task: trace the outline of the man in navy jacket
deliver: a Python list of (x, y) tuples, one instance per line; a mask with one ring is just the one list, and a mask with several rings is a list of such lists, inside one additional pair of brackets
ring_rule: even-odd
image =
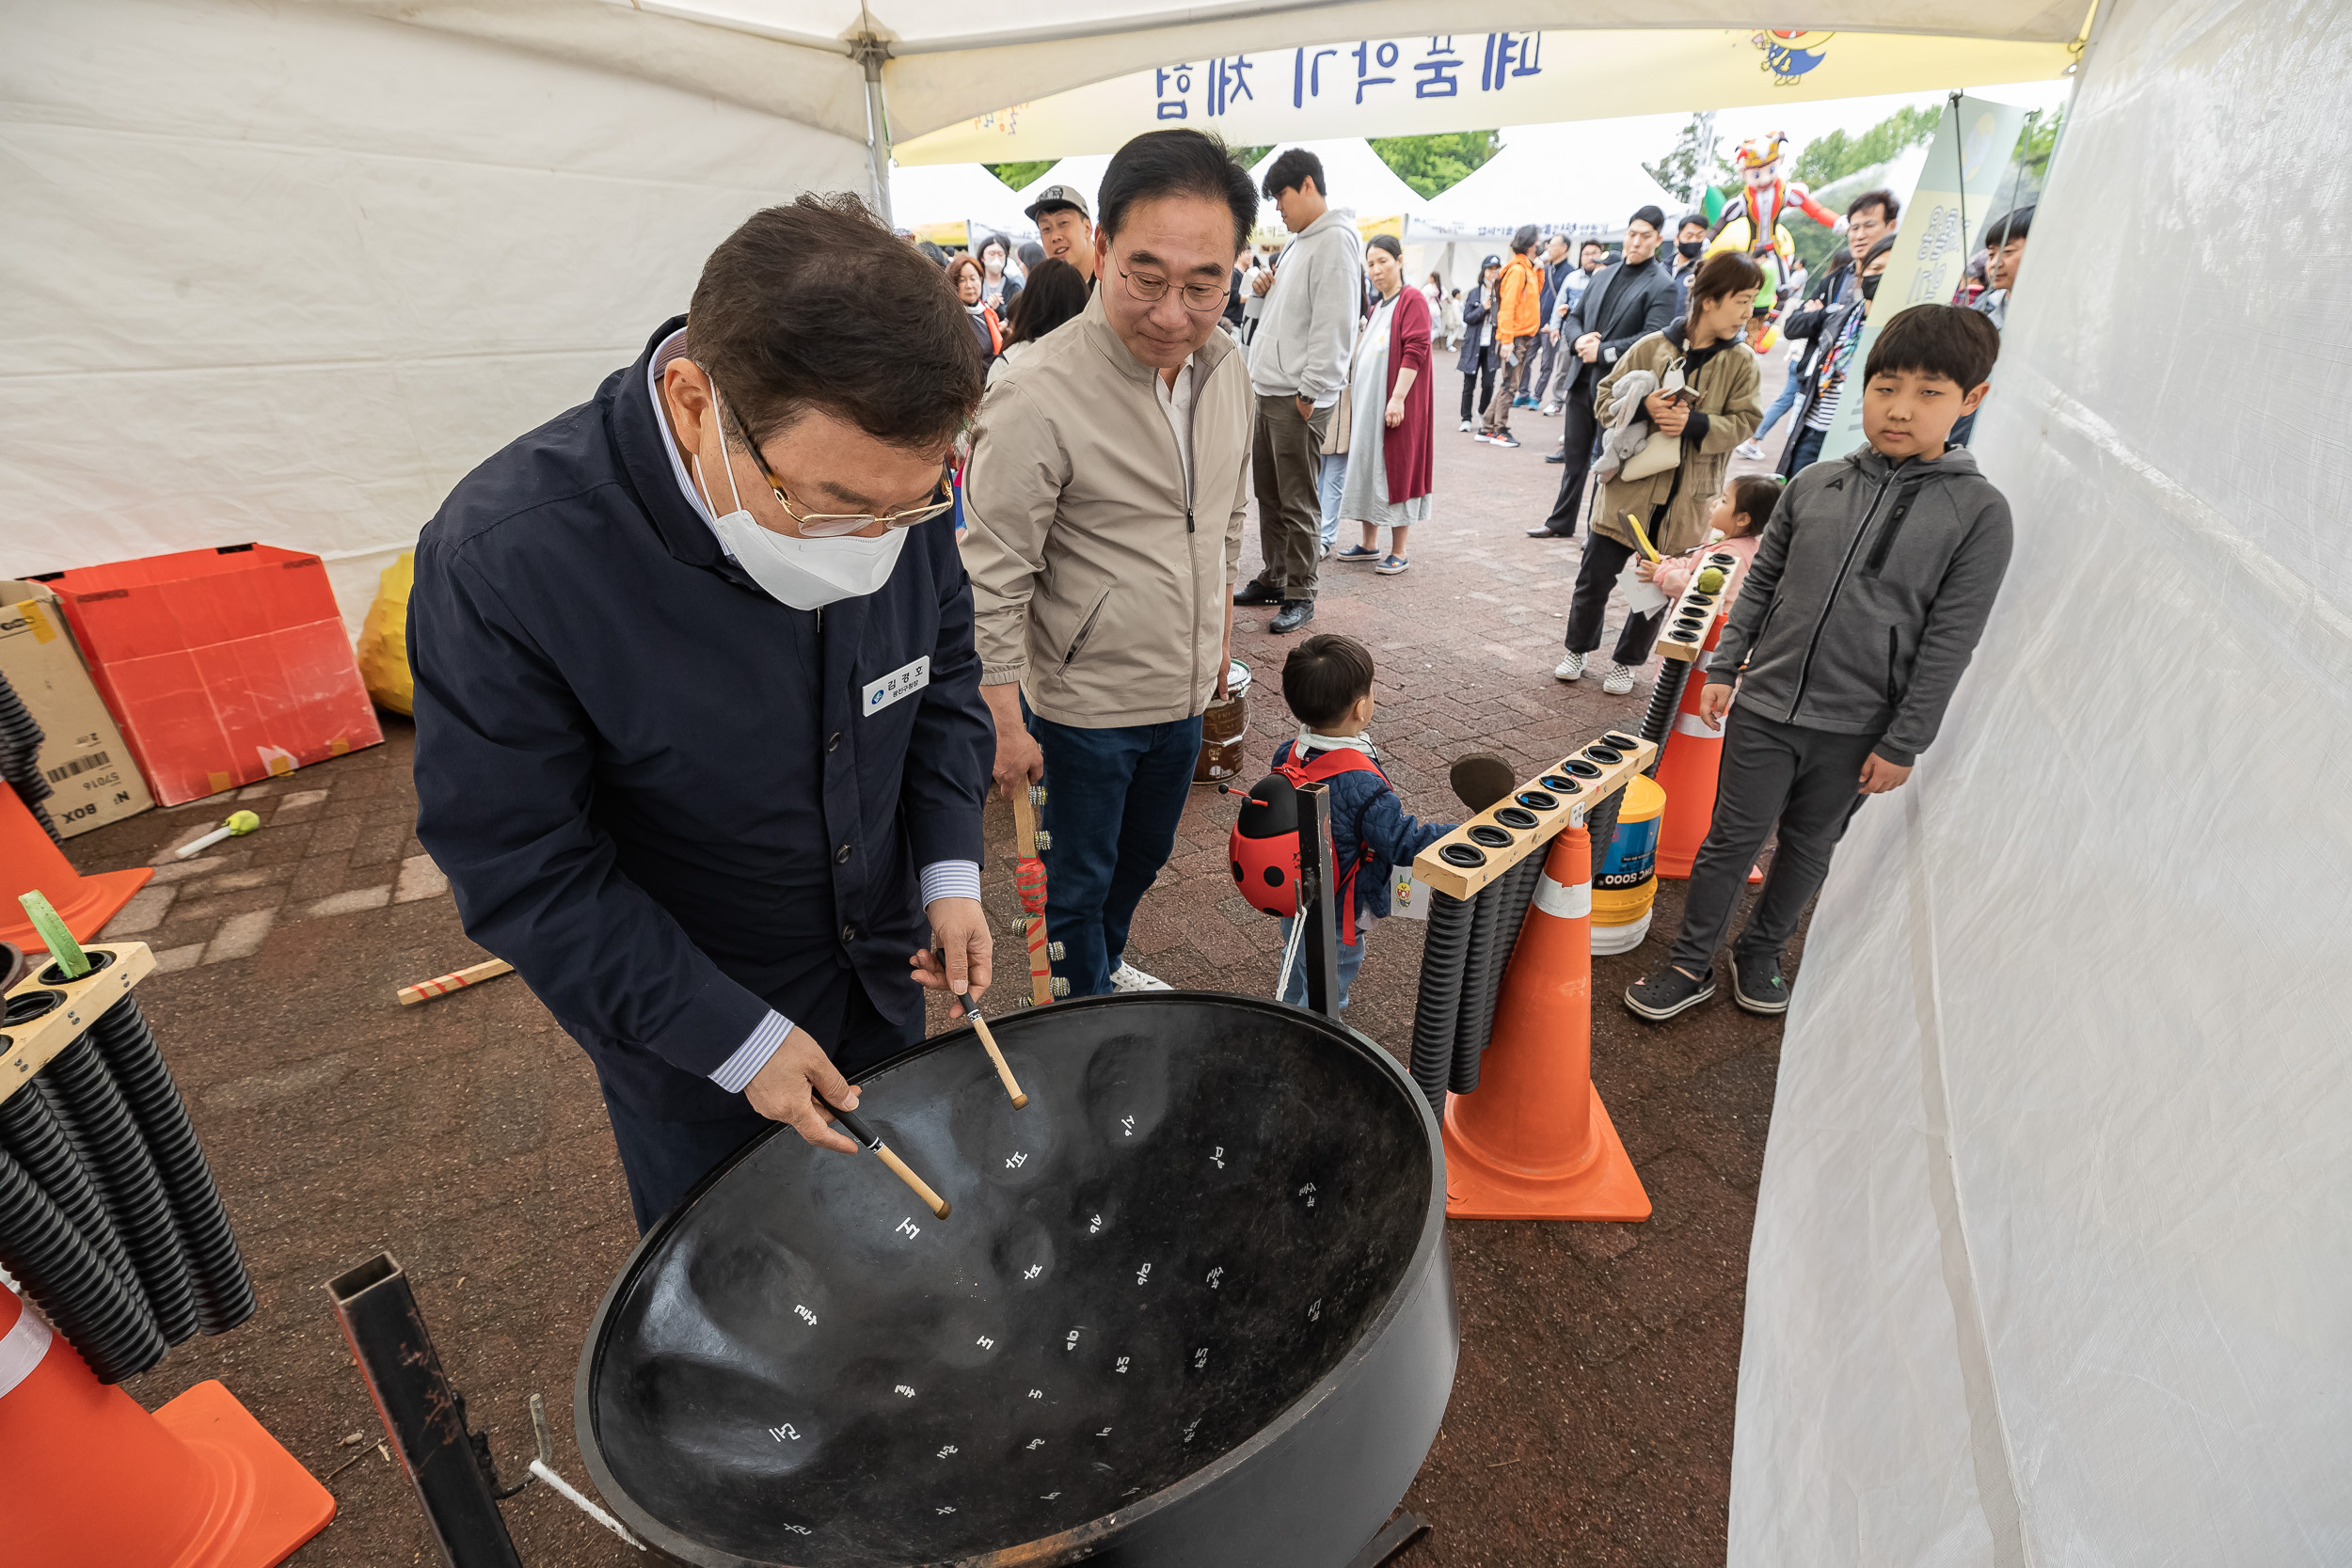
[(993, 732), (978, 690), (970, 594), (946, 512), (944, 465), (983, 387), (966, 315), (930, 264), (843, 198), (758, 213), (707, 260), (688, 317), (662, 324), (634, 364), (609, 376), (592, 400), (518, 439), (463, 480), (420, 539), (410, 612), (421, 838), (451, 880), (469, 933), (514, 967), (589, 1054), (599, 1077), (642, 1230), (772, 1120), (826, 1148), (853, 1150), (811, 1097), (854, 1108), (851, 1076), (921, 1039), (925, 1017), (916, 982), (980, 992), (990, 977), (977, 873)]

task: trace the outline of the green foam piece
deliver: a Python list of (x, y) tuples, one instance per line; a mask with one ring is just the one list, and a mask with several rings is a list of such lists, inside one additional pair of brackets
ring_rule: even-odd
[(54, 960), (57, 963), (69, 980), (88, 974), (92, 965), (65, 922), (43, 895), (36, 890), (21, 895), (20, 902)]

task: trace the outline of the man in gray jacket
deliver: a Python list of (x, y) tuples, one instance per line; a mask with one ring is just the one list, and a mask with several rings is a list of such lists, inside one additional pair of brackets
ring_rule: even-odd
[(1348, 378), (1363, 306), (1363, 243), (1347, 211), (1327, 206), (1323, 165), (1312, 152), (1292, 147), (1270, 165), (1262, 184), (1296, 239), (1284, 250), (1248, 350), (1249, 374), (1258, 402), (1252, 462), (1264, 562), (1261, 574), (1233, 598), (1238, 606), (1280, 606), (1268, 629), (1287, 634), (1312, 619), (1320, 557), (1321, 517), (1317, 486), (1323, 437)]
[(1948, 305), (1920, 305), (1892, 317), (1869, 353), (1863, 385), (1865, 448), (1800, 473), (1774, 510), (1708, 671), (1699, 714), (1725, 734), (1713, 821), (1692, 866), (1682, 924), (1665, 966), (1629, 989), (1624, 1001), (1640, 1017), (1667, 1020), (1714, 994), (1713, 962), (1753, 860), (1777, 827), (1774, 863), (1731, 961), (1735, 1003), (1746, 1011), (1777, 1015), (1788, 1005), (1779, 959), (1852, 816), (1866, 797), (1900, 787), (1931, 740), (1991, 612), (2011, 549), (2010, 508), (1966, 449), (1947, 446), (1953, 424), (1981, 403), (2000, 341), (1982, 315)]

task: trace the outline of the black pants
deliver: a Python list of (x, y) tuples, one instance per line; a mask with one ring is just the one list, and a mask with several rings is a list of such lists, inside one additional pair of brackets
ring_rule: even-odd
[(1726, 722), (1716, 802), (1709, 830), (1691, 871), (1682, 923), (1668, 962), (1693, 974), (1705, 975), (1724, 938), (1749, 869), (1776, 826), (1779, 839), (1774, 862), (1735, 950), (1740, 957), (1777, 962), (1805, 908), (1823, 882), (1835, 847), (1865, 798), (1857, 789), (1861, 771), (1879, 736), (1838, 734), (1784, 724), (1748, 713), (1736, 704)]
[(1581, 374), (1571, 377), (1563, 395), (1563, 436), (1565, 458), (1556, 501), (1544, 525), (1550, 532), (1563, 537), (1574, 536), (1583, 506), (1584, 492), (1599, 432), (1592, 384)]
[[(604, 1099), (627, 1180), (633, 1213), (641, 1236), (679, 1204), (705, 1177), (748, 1143), (777, 1125), (745, 1104), (739, 1114), (710, 1120), (675, 1121), (658, 1119), (618, 1098), (604, 1085)], [(847, 977), (848, 994), (840, 1022), (827, 1044), (829, 1053), (853, 1084), (860, 1072), (920, 1039), (921, 1024), (914, 1025), (914, 1040), (875, 1009), (862, 984), (853, 974)], [(815, 1020), (806, 1024), (814, 1035), (823, 1026)]]
[(1492, 397), (1496, 372), (1494, 364), (1490, 360), (1477, 372), (1464, 373), (1460, 419), (1466, 422), (1480, 418)]
[[(1635, 550), (1596, 531), (1587, 537), (1566, 622), (1565, 644), (1571, 653), (1588, 653), (1600, 644), (1609, 595)], [(1634, 668), (1647, 662), (1666, 605), (1643, 615), (1628, 615), (1613, 651), (1616, 661)]]

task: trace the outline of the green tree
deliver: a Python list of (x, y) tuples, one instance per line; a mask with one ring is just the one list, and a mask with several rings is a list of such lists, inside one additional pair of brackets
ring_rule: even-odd
[(1229, 150), (1233, 159), (1245, 169), (1252, 168), (1271, 151), (1275, 144), (1232, 147)]
[(1017, 191), (1041, 176), (1058, 160), (1048, 159), (986, 164), (981, 166), (1010, 188)]
[[(1423, 198), (1432, 198), (1455, 183), (1491, 158), (1501, 148), (1500, 132), (1486, 131), (1371, 139), (1370, 145), (1399, 178)], [(1359, 216), (1369, 217), (1380, 214), (1359, 213)]]
[(1641, 166), (1660, 186), (1686, 206), (1696, 204), (1700, 193), (1707, 185), (1723, 183), (1734, 172), (1714, 140), (1712, 113), (1694, 114), (1678, 134), (1673, 148), (1657, 163)]
[[(1796, 159), (1789, 178), (1816, 191), (1849, 176), (1890, 161), (1910, 147), (1931, 139), (1941, 121), (1944, 104), (1931, 103), (1900, 110), (1857, 135), (1836, 130), (1806, 144)], [(1842, 243), (1831, 229), (1815, 222), (1792, 204), (1782, 216), (1801, 263), (1816, 277)]]

